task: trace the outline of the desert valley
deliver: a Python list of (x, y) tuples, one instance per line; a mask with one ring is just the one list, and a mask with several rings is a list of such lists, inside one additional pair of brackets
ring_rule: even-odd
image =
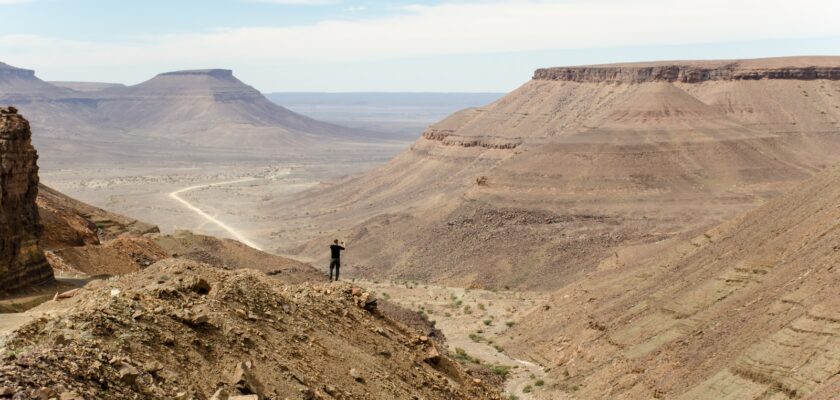
[[(840, 394), (840, 86), (840, 56), (805, 56), (735, 60), (669, 61), (539, 68), (510, 93), (370, 96), (362, 97), (292, 93), (266, 96), (225, 69), (167, 71), (136, 85), (42, 80), (31, 70), (0, 63), (0, 362), (0, 399), (575, 399), (837, 399)], [(339, 282), (328, 282), (329, 245), (336, 238), (346, 243)], [(283, 105), (296, 100), (298, 113)]]

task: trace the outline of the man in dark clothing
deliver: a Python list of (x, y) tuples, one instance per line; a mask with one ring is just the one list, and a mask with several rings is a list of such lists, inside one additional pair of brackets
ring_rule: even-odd
[(340, 263), (340, 255), (341, 251), (346, 249), (341, 245), (345, 245), (343, 241), (340, 246), (338, 239), (334, 239), (334, 244), (330, 245), (331, 255), (331, 260), (329, 268), (330, 270), (330, 281), (334, 280), (333, 279), (333, 270), (335, 270), (335, 281), (338, 281), (339, 277)]

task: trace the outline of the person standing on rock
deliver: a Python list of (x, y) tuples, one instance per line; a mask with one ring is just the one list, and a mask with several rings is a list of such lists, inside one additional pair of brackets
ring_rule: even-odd
[(330, 281), (334, 280), (333, 279), (333, 269), (335, 272), (335, 281), (339, 281), (340, 259), (340, 255), (341, 251), (345, 250), (344, 244), (346, 243), (342, 242), (340, 246), (338, 239), (335, 239), (333, 244), (330, 245), (331, 255), (331, 260), (329, 268), (330, 272)]

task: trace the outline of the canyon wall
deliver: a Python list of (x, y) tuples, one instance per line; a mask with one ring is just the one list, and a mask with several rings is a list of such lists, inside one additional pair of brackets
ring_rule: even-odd
[(37, 154), (31, 143), (31, 134), (29, 124), (13, 107), (0, 108), (0, 292), (16, 291), (34, 285), (51, 282), (53, 278), (53, 273), (38, 243), (38, 239), (42, 230), (35, 202), (38, 190), (38, 177)]
[(814, 67), (746, 68), (735, 62), (729, 64), (712, 67), (681, 65), (627, 66), (595, 66), (547, 68), (535, 70), (533, 80), (546, 80), (580, 82), (616, 82), (623, 83), (668, 82), (697, 83), (708, 81), (725, 81), (775, 79), (814, 80), (820, 79), (831, 80), (840, 80), (840, 67)]

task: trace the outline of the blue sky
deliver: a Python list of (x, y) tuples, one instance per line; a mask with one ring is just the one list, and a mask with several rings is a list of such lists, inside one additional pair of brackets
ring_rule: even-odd
[(34, 70), (46, 80), (78, 80), (138, 83), (164, 71), (197, 68), (231, 68), (241, 80), (265, 91), (509, 91), (527, 80), (537, 67), (648, 60), (736, 58), (815, 54), (840, 55), (840, 2), (835, 0), (786, 1), (768, 0), (707, 0), (703, 2), (674, 0), (532, 0), (472, 1), (228, 0), (134, 1), (77, 0), (0, 0), (0, 61)]

